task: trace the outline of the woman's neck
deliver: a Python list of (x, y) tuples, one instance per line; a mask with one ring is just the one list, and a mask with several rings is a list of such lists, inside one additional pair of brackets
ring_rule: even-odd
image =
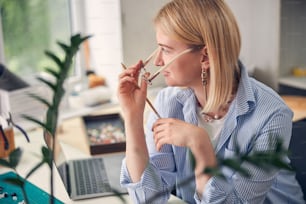
[[(228, 101), (220, 107), (218, 111), (214, 112), (203, 113), (204, 120), (206, 120), (206, 122), (211, 122), (211, 121), (220, 119), (224, 117), (228, 111), (232, 101), (234, 100), (236, 93), (236, 88), (233, 92), (233, 94), (229, 101)], [(197, 101), (199, 107), (202, 108), (203, 108), (206, 103), (206, 97), (204, 88), (202, 85), (195, 88), (192, 88), (194, 91)], [(208, 86), (206, 90), (209, 90)], [(207, 96), (209, 96), (209, 93), (207, 93)]]
[[(205, 92), (204, 88), (202, 84), (198, 85), (200, 86), (194, 87), (190, 87), (192, 88), (194, 92), (199, 105), (201, 106), (199, 107), (204, 107), (205, 103), (206, 105), (206, 94), (207, 94), (208, 97), (209, 94), (207, 93), (205, 94)], [(207, 87), (207, 90), (209, 90), (209, 87)]]

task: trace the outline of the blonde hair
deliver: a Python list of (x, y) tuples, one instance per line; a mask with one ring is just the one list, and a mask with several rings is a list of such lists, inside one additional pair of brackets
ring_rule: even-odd
[(155, 25), (162, 29), (164, 33), (172, 37), (189, 45), (206, 46), (208, 55), (210, 62), (210, 70), (209, 68), (210, 78), (209, 95), (206, 103), (202, 110), (205, 112), (216, 111), (230, 99), (236, 83), (236, 76), (239, 72), (238, 61), (241, 45), (240, 32), (235, 18), (230, 9), (223, 0), (173, 0), (164, 6), (157, 15), (154, 20)]

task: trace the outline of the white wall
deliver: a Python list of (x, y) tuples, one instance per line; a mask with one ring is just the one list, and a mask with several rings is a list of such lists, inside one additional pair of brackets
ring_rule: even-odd
[(86, 34), (90, 34), (94, 36), (89, 40), (90, 52), (90, 61), (91, 68), (95, 70), (97, 74), (106, 77), (107, 81), (107, 85), (111, 88), (113, 95), (113, 99), (116, 100), (116, 92), (118, 81), (118, 76), (121, 71), (122, 53), (122, 42), (121, 21), (121, 17), (120, 0), (90, 0), (86, 1), (84, 0), (85, 8), (85, 25)]
[(242, 39), (241, 59), (249, 69), (255, 68), (254, 73), (255, 77), (262, 81), (276, 90), (279, 70), (279, 51), (280, 47), (279, 43), (280, 39), (280, 0), (238, 0), (226, 0), (236, 17), (240, 28)]
[[(122, 20), (123, 56), (124, 62), (128, 65), (136, 64), (139, 59), (145, 59), (149, 56), (152, 51), (156, 49), (157, 45), (155, 36), (155, 32), (153, 24), (153, 19), (156, 14), (161, 7), (170, 0), (148, 0), (144, 1), (136, 0), (121, 0)], [(154, 81), (153, 86), (165, 85), (163, 77), (157, 77)], [(149, 71), (153, 72), (158, 68), (151, 64), (147, 67)]]

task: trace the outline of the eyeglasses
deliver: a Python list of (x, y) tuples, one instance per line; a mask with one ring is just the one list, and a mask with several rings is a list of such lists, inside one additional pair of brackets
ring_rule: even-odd
[(142, 74), (142, 78), (150, 85), (152, 85), (152, 81), (165, 69), (177, 59), (181, 56), (187, 53), (192, 51), (194, 49), (192, 48), (188, 48), (184, 50), (172, 58), (168, 63), (163, 66), (150, 77), (149, 78), (145, 77), (145, 73), (147, 73), (146, 66), (155, 55), (160, 48), (159, 47), (153, 51), (148, 58), (144, 61), (143, 66), (143, 68), (141, 70)]

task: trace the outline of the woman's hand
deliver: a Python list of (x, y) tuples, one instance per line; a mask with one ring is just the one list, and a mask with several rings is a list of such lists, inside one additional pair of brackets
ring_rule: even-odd
[(133, 114), (138, 113), (143, 113), (144, 109), (147, 91), (147, 86), (146, 81), (142, 80), (139, 88), (138, 84), (138, 80), (140, 71), (143, 66), (142, 60), (141, 62), (140, 60), (137, 64), (123, 71), (119, 76), (119, 82), (117, 94), (121, 107), (124, 113), (129, 113)]
[(159, 151), (164, 144), (172, 144), (172, 145), (189, 147), (193, 144), (192, 140), (196, 138), (199, 138), (207, 136), (207, 134), (203, 129), (189, 123), (187, 123), (181, 120), (170, 118), (161, 118), (163, 119), (158, 119), (154, 124), (152, 130), (153, 128), (153, 134), (155, 142), (156, 148)]
[(203, 189), (210, 176), (211, 175), (202, 174), (203, 170), (207, 167), (213, 167), (217, 164), (215, 153), (208, 134), (204, 129), (194, 125), (177, 119), (169, 118), (163, 118), (156, 121), (153, 126), (153, 133), (156, 149), (159, 151), (164, 144), (169, 144), (177, 146), (182, 146), (190, 148), (195, 158), (196, 162), (196, 166), (195, 171), (197, 188), (200, 193)]

